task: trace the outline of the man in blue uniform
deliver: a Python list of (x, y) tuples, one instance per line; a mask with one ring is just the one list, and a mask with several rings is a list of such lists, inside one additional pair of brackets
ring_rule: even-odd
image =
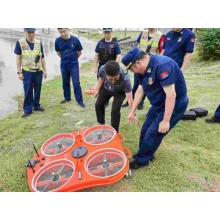
[(211, 124), (216, 123), (220, 123), (220, 105), (219, 105), (216, 110), (214, 115), (215, 116), (209, 119), (204, 120), (208, 123), (213, 123)]
[[(121, 50), (115, 38), (114, 40), (112, 36), (113, 34), (113, 29), (111, 28), (103, 28), (103, 30), (104, 38), (98, 42), (96, 48), (95, 48), (94, 67), (94, 73), (97, 74), (97, 78), (98, 78), (98, 74), (100, 67), (107, 63), (109, 61), (114, 60), (119, 63), (121, 59)], [(108, 106), (108, 102), (106, 102), (105, 105), (106, 108)]]
[(110, 61), (103, 65), (100, 69), (98, 75), (99, 79), (98, 80), (98, 84), (94, 94), (97, 99), (95, 106), (96, 111), (97, 121), (100, 124), (105, 124), (105, 109), (104, 105), (113, 95), (114, 99), (114, 100), (112, 104), (111, 119), (111, 125), (117, 132), (119, 131), (120, 119), (121, 115), (120, 113), (121, 105), (126, 97), (129, 103), (130, 108), (131, 107), (133, 103), (132, 94), (132, 89), (130, 79), (128, 74), (125, 74), (123, 69), (119, 66), (118, 62), (114, 61)]
[(60, 67), (61, 69), (62, 78), (64, 95), (64, 99), (65, 100), (61, 101), (61, 104), (71, 101), (71, 97), (70, 77), (72, 78), (72, 82), (74, 89), (75, 98), (78, 103), (81, 107), (85, 108), (85, 105), (83, 101), (82, 94), (81, 85), (80, 87), (79, 67), (78, 58), (81, 56), (82, 52), (82, 46), (78, 38), (69, 34), (68, 28), (58, 28), (58, 30), (61, 36), (56, 39), (55, 42), (55, 49), (57, 53), (57, 54), (61, 59)]
[[(32, 110), (37, 111), (43, 112), (44, 110), (40, 105), (40, 97), (43, 75), (46, 80), (47, 75), (46, 71), (46, 67), (43, 49), (41, 42), (35, 38), (35, 34), (36, 28), (24, 28), (24, 32), (27, 38), (23, 38), (17, 41), (14, 52), (16, 55), (16, 60), (17, 72), (19, 79), (23, 81), (24, 93), (24, 99), (23, 108), (24, 112), (21, 118), (24, 118), (32, 114)], [(34, 89), (34, 94), (32, 93)]]
[(165, 37), (165, 41), (163, 46), (163, 50), (160, 55), (164, 55), (167, 56), (171, 58), (178, 64), (181, 69), (183, 73), (190, 62), (194, 49), (195, 39), (195, 34), (187, 28), (172, 28), (172, 30), (167, 33)]
[(149, 161), (153, 159), (154, 155), (162, 140), (168, 133), (178, 122), (182, 117), (187, 107), (188, 103), (187, 91), (184, 77), (181, 70), (173, 60), (167, 57), (153, 54), (149, 55), (137, 48), (133, 48), (122, 58), (122, 63), (135, 74), (140, 74), (140, 84), (136, 93), (132, 108), (128, 116), (128, 122), (134, 121), (135, 112), (144, 95), (146, 95), (152, 105), (148, 112), (147, 117), (142, 127), (139, 143), (139, 149), (136, 155), (134, 155), (135, 160), (130, 163), (130, 169), (137, 169), (141, 167), (149, 165)]

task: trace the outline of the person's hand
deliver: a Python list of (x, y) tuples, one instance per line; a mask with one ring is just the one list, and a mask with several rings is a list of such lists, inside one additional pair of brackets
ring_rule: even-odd
[(169, 131), (170, 127), (170, 122), (165, 121), (161, 121), (159, 125), (159, 127), (158, 132), (163, 133), (167, 133)]
[(97, 98), (99, 94), (99, 90), (96, 89), (94, 93), (94, 97)]
[(96, 66), (94, 69), (94, 72), (97, 76), (98, 72), (98, 68)]
[(137, 124), (139, 124), (140, 123), (137, 117), (135, 115), (132, 122), (133, 122)]
[(19, 75), (18, 73), (18, 77), (22, 82), (24, 79), (24, 77), (22, 73), (20, 73)]
[(135, 122), (135, 123), (139, 124), (139, 120), (138, 119), (135, 115), (135, 113), (131, 111), (128, 116), (127, 118), (128, 122), (128, 123)]
[(47, 74), (45, 70), (43, 73), (44, 79), (48, 78), (47, 77)]

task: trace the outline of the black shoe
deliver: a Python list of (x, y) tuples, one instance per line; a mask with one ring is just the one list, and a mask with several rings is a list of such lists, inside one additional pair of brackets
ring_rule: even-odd
[(121, 106), (122, 107), (128, 107), (129, 105), (127, 101), (126, 103)]
[(22, 118), (28, 117), (29, 115), (33, 113), (34, 112), (29, 112), (31, 113), (24, 113), (22, 116)]
[(63, 104), (70, 101), (71, 100), (65, 100), (61, 101), (61, 104)]
[(208, 123), (220, 123), (220, 119), (214, 116), (215, 117), (213, 117), (210, 119), (209, 119), (204, 120)]
[(83, 108), (85, 108), (85, 104), (83, 103), (79, 103), (79, 105)]
[[(136, 159), (137, 154), (135, 154), (131, 157), (134, 159)], [(151, 162), (155, 160), (156, 159), (153, 155), (152, 159), (150, 159)]]
[(142, 110), (143, 108), (143, 104), (139, 104), (138, 109), (138, 110)]
[(46, 111), (41, 107), (40, 107), (36, 109), (34, 107), (34, 111), (42, 111), (40, 112)]
[(135, 160), (129, 163), (130, 170), (131, 169), (137, 169), (142, 167), (149, 166), (149, 160), (148, 162), (143, 164), (141, 163), (139, 163)]

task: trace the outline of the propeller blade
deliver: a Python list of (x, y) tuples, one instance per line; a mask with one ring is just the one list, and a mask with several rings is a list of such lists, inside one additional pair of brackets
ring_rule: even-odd
[(108, 176), (108, 167), (107, 162), (106, 153), (104, 153), (103, 164), (103, 166), (105, 170), (105, 176)]
[(59, 175), (60, 175), (60, 174), (63, 170), (65, 166), (65, 164), (63, 164), (61, 168), (54, 174), (53, 178), (50, 179), (50, 180), (43, 190), (43, 192), (44, 192), (55, 178)]

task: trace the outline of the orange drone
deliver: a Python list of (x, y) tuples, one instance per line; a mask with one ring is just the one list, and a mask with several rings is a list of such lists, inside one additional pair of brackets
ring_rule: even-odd
[(124, 138), (122, 134), (116, 132), (114, 128), (106, 125), (98, 125), (87, 129), (85, 129), (69, 133), (63, 133), (52, 137), (44, 143), (42, 147), (37, 151), (35, 147), (36, 154), (32, 159), (28, 161), (27, 168), (27, 179), (30, 190), (34, 192), (60, 192), (75, 191), (86, 188), (95, 186), (112, 184), (122, 179), (124, 176), (128, 177), (132, 174), (129, 168), (129, 159), (131, 156), (130, 150), (122, 145)]

